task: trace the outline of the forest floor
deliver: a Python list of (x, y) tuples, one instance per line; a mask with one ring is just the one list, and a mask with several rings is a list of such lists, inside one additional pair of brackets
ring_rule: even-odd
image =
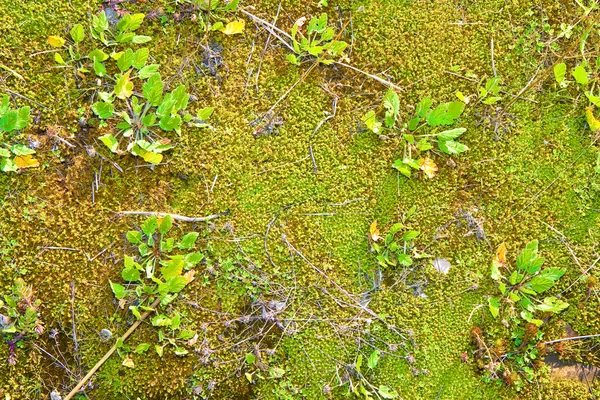
[[(600, 361), (597, 339), (546, 341), (599, 334), (600, 164), (596, 108), (600, 62), (600, 27), (594, 2), (549, 0), (415, 1), (383, 0), (243, 1), (232, 11), (219, 1), (3, 0), (0, 5), (0, 96), (8, 94), (11, 108), (30, 106), (29, 126), (0, 139), (2, 148), (18, 143), (36, 151), (37, 166), (0, 174), (0, 296), (0, 311), (3, 342), (0, 346), (0, 398), (15, 399), (64, 398), (115, 343), (119, 347), (73, 399), (309, 399), (350, 397), (421, 399), (593, 399), (600, 395), (600, 386), (593, 374)], [(158, 64), (166, 94), (182, 84), (189, 94), (188, 113), (215, 108), (210, 118), (185, 117), (178, 132), (152, 128), (175, 146), (156, 164), (128, 153), (114, 154), (99, 138), (122, 131), (117, 114), (102, 121), (93, 107), (102, 95), (126, 69), (107, 58), (108, 78), (68, 52), (86, 55), (99, 47), (108, 53), (149, 48), (148, 64)], [(126, 279), (130, 258), (142, 264), (135, 236), (154, 212), (212, 220), (188, 222), (175, 217), (168, 235), (177, 239), (189, 232), (199, 233), (193, 248), (202, 261), (172, 274), (187, 279), (185, 288), (143, 294), (162, 284), (135, 279)], [(307, 17), (297, 35), (307, 35), (311, 19), (325, 13), (338, 41), (348, 43), (342, 56), (302, 55), (297, 66), (289, 61), (292, 29), (300, 18)], [(112, 30), (128, 14), (146, 14), (135, 35), (152, 37), (147, 43), (103, 45), (89, 36), (97, 17), (105, 12)], [(136, 314), (159, 296), (164, 301), (124, 342), (118, 340), (137, 320)], [(464, 111), (442, 123), (431, 122), (439, 104), (461, 105)], [(115, 106), (147, 95), (138, 79), (130, 94), (114, 100)], [(458, 151), (448, 150), (438, 133), (454, 129)], [(516, 257), (534, 239), (545, 262), (540, 271), (535, 252)], [(408, 126), (428, 97), (433, 109), (415, 126)], [(588, 366), (590, 374), (562, 373), (558, 365)], [(150, 256), (164, 261), (160, 278), (168, 281), (166, 252), (162, 247)], [(24, 321), (27, 307), (37, 311), (29, 327)], [(77, 40), (76, 24), (84, 26), (82, 41)], [(156, 222), (162, 226), (171, 218), (160, 215)], [(148, 277), (145, 263), (135, 274)], [(124, 214), (120, 211), (144, 211), (149, 215)], [(172, 253), (185, 254), (185, 244)], [(34, 290), (18, 288), (20, 281)]]

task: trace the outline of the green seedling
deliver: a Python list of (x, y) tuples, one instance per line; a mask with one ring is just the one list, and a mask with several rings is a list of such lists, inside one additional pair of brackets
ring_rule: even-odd
[(333, 63), (335, 59), (341, 57), (348, 44), (344, 41), (334, 40), (335, 32), (333, 28), (327, 26), (327, 14), (323, 13), (320, 16), (311, 18), (305, 33), (301, 32), (306, 18), (299, 19), (293, 26), (291, 32), (292, 43), (295, 54), (289, 54), (285, 57), (291, 64), (298, 65), (301, 63), (302, 59), (310, 56), (318, 58), (319, 62), (327, 65)]
[[(141, 231), (128, 231), (126, 237), (128, 242), (137, 247), (137, 256), (125, 256), (121, 277), (126, 284), (110, 283), (111, 289), (122, 306), (126, 305), (135, 318), (140, 319), (142, 311), (150, 311), (154, 313), (151, 324), (159, 329), (155, 350), (159, 356), (163, 355), (165, 346), (171, 345), (176, 355), (184, 355), (189, 352), (183, 347), (185, 342), (195, 339), (196, 332), (184, 328), (186, 315), (177, 311), (166, 312), (162, 309), (173, 302), (179, 294), (194, 278), (195, 272), (193, 268), (204, 259), (203, 254), (192, 250), (196, 247), (198, 232), (190, 232), (177, 241), (172, 237), (166, 237), (173, 225), (173, 218), (168, 215), (160, 219), (155, 216), (148, 218), (141, 226)], [(124, 344), (120, 347), (125, 354), (132, 350)], [(155, 309), (149, 307), (158, 299), (160, 299), (159, 307)], [(142, 353), (148, 348), (138, 348), (135, 353)]]
[(26, 340), (36, 338), (43, 333), (44, 329), (39, 314), (40, 301), (35, 299), (32, 287), (27, 285), (21, 278), (17, 278), (14, 283), (10, 294), (4, 295), (3, 300), (0, 300), (0, 333), (8, 347), (8, 362), (11, 366), (16, 364), (16, 347), (22, 348)]
[(39, 162), (32, 156), (36, 151), (20, 143), (14, 143), (14, 139), (18, 137), (18, 133), (27, 126), (30, 120), (30, 107), (27, 106), (16, 109), (11, 109), (9, 96), (5, 94), (0, 99), (0, 171), (7, 172), (13, 172), (22, 168), (35, 167), (39, 166)]

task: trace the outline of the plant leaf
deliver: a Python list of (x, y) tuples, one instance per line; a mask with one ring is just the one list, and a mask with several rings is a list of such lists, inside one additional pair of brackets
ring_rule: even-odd
[(488, 302), (490, 312), (494, 318), (497, 318), (499, 314), (500, 303), (499, 299), (494, 297), (489, 297)]
[(243, 32), (245, 28), (245, 21), (241, 19), (234, 21), (230, 22), (220, 31), (224, 33), (224, 34), (229, 35), (238, 34)]
[(65, 41), (62, 37), (58, 36), (49, 36), (47, 40), (47, 41), (50, 46), (58, 48), (64, 46), (65, 42)]
[(159, 224), (158, 231), (163, 235), (167, 233), (171, 228), (173, 223), (173, 219), (171, 215), (167, 214), (166, 216), (162, 218)]
[(81, 24), (77, 24), (71, 29), (70, 33), (71, 37), (75, 43), (77, 43), (81, 42), (84, 38), (85, 37), (84, 30), (83, 26)]
[(114, 105), (111, 103), (101, 101), (103, 102), (97, 102), (92, 105), (92, 109), (97, 116), (102, 119), (106, 119), (111, 117), (113, 115), (114, 111)]

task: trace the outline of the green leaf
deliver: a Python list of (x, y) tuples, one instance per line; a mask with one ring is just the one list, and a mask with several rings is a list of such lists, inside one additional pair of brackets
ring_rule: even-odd
[(376, 368), (377, 365), (381, 357), (380, 358), (380, 353), (378, 350), (374, 350), (376, 351), (373, 351), (367, 360), (367, 366), (371, 369), (372, 369)]
[(183, 271), (184, 263), (184, 256), (173, 256), (170, 260), (163, 265), (161, 269), (161, 273), (165, 280), (176, 276), (180, 276)]
[[(151, 64), (141, 68), (138, 73), (138, 77), (141, 79), (145, 79), (149, 78), (157, 73), (159, 66), (158, 64)], [(160, 76), (157, 77), (160, 79)]]
[(134, 352), (138, 354), (142, 354), (146, 353), (149, 349), (150, 348), (150, 344), (144, 343), (137, 345), (134, 351)]
[(126, 268), (121, 271), (121, 273), (123, 280), (128, 281), (139, 281), (140, 279), (140, 271), (135, 268)]
[(178, 247), (181, 249), (189, 249), (193, 248), (197, 239), (200, 233), (196, 232), (190, 232), (182, 237), (181, 241)]
[(173, 114), (181, 110), (185, 110), (187, 106), (189, 99), (190, 95), (186, 92), (186, 88), (184, 85), (180, 85), (175, 89), (171, 92), (171, 96), (174, 101), (174, 105), (171, 111)]
[(160, 119), (159, 124), (160, 128), (168, 132), (179, 129), (181, 125), (182, 121), (180, 116), (178, 115), (171, 116), (169, 115), (165, 115)]
[(450, 102), (438, 105), (435, 109), (427, 114), (426, 119), (427, 123), (431, 126), (450, 125), (454, 123), (457, 118), (461, 115), (465, 107), (465, 103), (461, 102)]
[(139, 70), (144, 67), (149, 57), (149, 49), (147, 48), (141, 48), (136, 51), (133, 55), (133, 59), (132, 64), (135, 68)]
[(173, 219), (171, 215), (168, 214), (164, 217), (163, 217), (160, 223), (158, 228), (159, 232), (163, 235), (167, 233), (171, 228), (173, 223)]
[(567, 67), (565, 63), (559, 63), (554, 66), (553, 70), (555, 79), (557, 83), (562, 84), (564, 83), (566, 75)]
[(554, 267), (552, 268), (548, 268), (544, 270), (537, 276), (542, 277), (552, 280), (554, 282), (560, 279), (565, 273), (567, 269), (562, 269)]
[(400, 173), (408, 178), (410, 178), (412, 173), (411, 168), (407, 165), (403, 163), (403, 160), (399, 159), (392, 164), (392, 167), (400, 172)]
[[(159, 74), (155, 73), (150, 76), (146, 83), (144, 83), (143, 88), (143, 93), (145, 97), (149, 104), (156, 107), (160, 104), (162, 100), (163, 88), (163, 83)], [(148, 67), (144, 67), (143, 69)]]
[(0, 97), (0, 118), (1, 118), (9, 111), (10, 107), (10, 100), (9, 95), (5, 94)]
[(83, 26), (81, 24), (77, 24), (71, 29), (70, 33), (71, 37), (75, 43), (79, 43), (80, 42), (84, 39), (85, 35)]
[(518, 269), (522, 270), (530, 268), (534, 262), (537, 258), (538, 248), (538, 240), (533, 240), (526, 244), (526, 246), (521, 252), (518, 256), (516, 260), (516, 265)]
[(102, 77), (106, 75), (107, 73), (106, 67), (96, 58), (94, 58), (93, 61), (93, 65), (95, 74), (100, 77)]
[(490, 312), (494, 318), (497, 318), (499, 314), (500, 305), (500, 301), (499, 299), (494, 297), (489, 297), (488, 302)]
[(18, 112), (15, 110), (9, 110), (0, 120), (0, 131), (9, 132), (10, 132), (16, 129), (18, 118)]
[(133, 64), (134, 60), (134, 53), (132, 49), (128, 47), (121, 55), (117, 60), (117, 66), (121, 72), (123, 72), (130, 68)]
[(502, 274), (500, 273), (498, 265), (496, 262), (492, 262), (491, 273), (491, 278), (496, 281), (500, 280), (502, 278)]
[(408, 241), (415, 239), (421, 233), (417, 231), (408, 231), (406, 232), (405, 232), (401, 240)]
[(122, 299), (125, 297), (126, 293), (125, 287), (119, 284), (113, 283), (109, 281), (111, 288), (114, 294), (117, 299)]
[(11, 147), (11, 151), (14, 155), (18, 156), (35, 154), (35, 150), (31, 149), (28, 147), (22, 144), (16, 144), (12, 146)]
[(410, 131), (414, 131), (418, 126), (421, 120), (421, 117), (413, 117), (408, 123), (408, 128)]
[(398, 261), (400, 265), (405, 266), (409, 266), (413, 264), (413, 260), (407, 255), (402, 253), (398, 255)]
[(152, 40), (153, 39), (149, 36), (141, 35), (136, 35), (131, 39), (132, 43), (137, 44), (141, 44), (146, 43)]
[(151, 217), (147, 218), (141, 226), (141, 228), (145, 235), (150, 236), (152, 236), (155, 232), (158, 227), (158, 220), (156, 216), (152, 215)]
[(527, 286), (539, 294), (549, 289), (553, 286), (554, 286), (554, 281), (548, 278), (541, 276), (534, 276), (529, 282)]
[(253, 365), (255, 364), (255, 355), (252, 353), (248, 353), (245, 355), (245, 359), (248, 364)]
[(576, 82), (582, 85), (587, 85), (589, 82), (588, 73), (582, 65), (579, 65), (573, 69), (572, 72), (572, 76), (575, 78)]
[(18, 170), (18, 168), (12, 159), (8, 158), (1, 158), (0, 161), (0, 170), (3, 172), (14, 172)]
[(207, 121), (213, 113), (214, 112), (214, 108), (212, 107), (205, 107), (207, 108), (203, 108), (197, 111), (197, 113), (196, 117), (201, 121)]
[(88, 57), (92, 60), (97, 60), (100, 62), (102, 62), (108, 59), (109, 56), (101, 50), (99, 49), (95, 49), (88, 54)]
[(396, 92), (391, 88), (389, 88), (385, 95), (383, 100), (383, 104), (386, 109), (391, 112), (394, 117), (398, 115), (399, 113), (400, 103), (399, 98)]
[(443, 152), (450, 155), (463, 153), (469, 149), (466, 145), (452, 140), (442, 140), (438, 142), (438, 148)]
[(437, 135), (438, 139), (444, 141), (451, 140), (460, 137), (465, 131), (466, 133), (466, 128), (456, 128), (454, 129), (448, 130), (441, 132)]
[(362, 117), (362, 120), (365, 124), (369, 130), (376, 134), (380, 132), (382, 126), (381, 122), (377, 120), (375, 112), (371, 110), (366, 114)]
[(535, 308), (541, 311), (545, 312), (558, 313), (569, 307), (569, 304), (558, 299), (554, 297), (548, 297), (544, 299), (543, 304), (538, 304)]
[(389, 387), (384, 385), (380, 385), (378, 388), (378, 394), (384, 399), (395, 399), (399, 397), (399, 395), (397, 391), (392, 388)]
[(426, 116), (432, 105), (432, 101), (430, 97), (426, 97), (419, 102), (416, 107), (416, 114), (419, 118), (423, 118)]
[(108, 20), (104, 11), (102, 11), (98, 16), (94, 15), (92, 18), (92, 27), (95, 32), (96, 30), (96, 33), (100, 33), (109, 29), (109, 24)]
[(169, 278), (167, 282), (168, 290), (171, 293), (177, 293), (179, 292), (186, 286), (187, 282), (186, 283), (186, 278), (182, 276), (177, 276)]
[(97, 138), (108, 147), (111, 152), (116, 153), (117, 153), (118, 146), (118, 142), (116, 138), (112, 135), (110, 134), (106, 134), (99, 137)]
[(177, 337), (178, 339), (187, 340), (191, 339), (192, 338), (196, 335), (196, 332), (192, 330), (182, 330), (178, 333)]
[(97, 102), (92, 105), (92, 109), (95, 114), (100, 118), (103, 119), (111, 118), (114, 112), (114, 106), (112, 103), (101, 101), (103, 102)]
[(134, 31), (138, 29), (141, 25), (145, 16), (144, 14), (137, 13), (139, 14), (128, 14), (124, 15), (118, 23), (116, 29), (121, 32)]
[[(11, 154), (9, 150), (5, 148), (0, 147), (0, 157), (11, 157)], [(0, 308), (2, 306), (1, 302), (0, 304)]]
[(201, 253), (190, 253), (185, 255), (185, 265), (184, 267), (187, 271), (187, 269), (191, 268), (200, 262), (204, 257), (205, 256)]
[(116, 81), (114, 89), (115, 95), (119, 98), (124, 100), (130, 97), (133, 93), (133, 82), (129, 80), (130, 70), (128, 72), (120, 76)]

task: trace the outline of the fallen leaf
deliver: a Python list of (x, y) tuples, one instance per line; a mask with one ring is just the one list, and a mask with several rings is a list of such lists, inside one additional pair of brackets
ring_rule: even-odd
[(438, 167), (433, 160), (427, 157), (419, 160), (420, 168), (425, 174), (429, 179), (430, 179), (434, 178), (438, 170)]
[(32, 168), (39, 167), (39, 161), (31, 155), (29, 154), (27, 155), (16, 156), (14, 159), (14, 162), (18, 168)]
[(189, 270), (191, 271), (187, 271), (183, 276), (185, 278), (186, 284), (187, 284), (193, 281), (194, 280), (194, 276), (196, 272), (195, 270)]
[(236, 20), (238, 21), (233, 21), (228, 23), (225, 28), (221, 29), (221, 30), (224, 34), (229, 35), (238, 34), (243, 32), (245, 28), (245, 21), (243, 20)]
[(451, 264), (447, 259), (441, 258), (436, 258), (433, 262), (433, 267), (440, 273), (445, 274), (447, 275), (451, 266)]
[(375, 242), (376, 242), (383, 237), (380, 236), (380, 232), (377, 226), (377, 221), (375, 220), (370, 226), (370, 227), (369, 231), (371, 240), (372, 240)]
[(65, 41), (62, 37), (58, 36), (49, 36), (47, 40), (48, 44), (49, 44), (53, 47), (60, 47), (64, 46), (65, 42)]
[(135, 365), (133, 360), (129, 357), (124, 360), (123, 359), (122, 365), (129, 368), (135, 368)]
[(503, 242), (498, 248), (496, 251), (496, 256), (495, 254), (494, 262), (498, 264), (498, 266), (502, 266), (506, 265), (506, 244)]
[(600, 131), (600, 121), (594, 116), (592, 111), (592, 107), (587, 107), (585, 112), (586, 118), (591, 130), (594, 132)]

